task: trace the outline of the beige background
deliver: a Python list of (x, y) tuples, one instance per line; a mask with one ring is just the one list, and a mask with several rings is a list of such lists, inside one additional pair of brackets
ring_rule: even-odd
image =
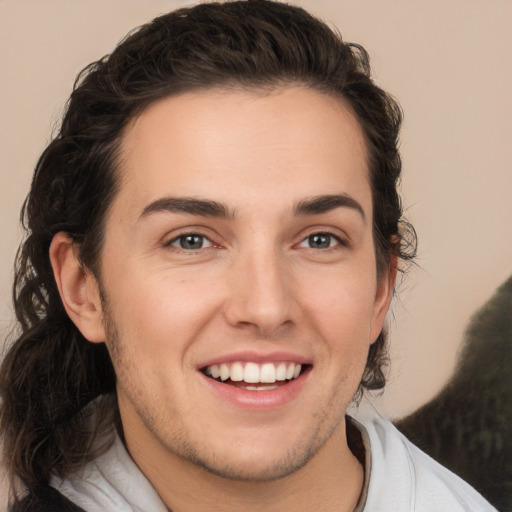
[[(298, 2), (338, 27), (346, 39), (361, 43), (371, 52), (376, 80), (399, 99), (406, 113), (402, 142), (404, 166), (403, 195), (408, 217), (415, 223), (420, 238), (419, 269), (413, 269), (401, 286), (400, 299), (395, 301), (391, 323), (393, 364), (389, 386), (378, 407), (393, 417), (412, 410), (435, 394), (449, 376), (455, 362), (463, 330), (471, 314), (512, 271), (512, 141), (512, 0), (410, 0), (396, 1), (366, 0), (346, 2), (338, 0), (305, 0)], [(17, 221), (19, 208), (26, 193), (36, 159), (50, 137), (53, 124), (57, 122), (75, 76), (84, 65), (110, 51), (118, 40), (131, 28), (163, 12), (191, 2), (155, 0), (0, 0), (0, 227), (3, 239), (0, 245), (0, 333), (5, 333), (11, 323), (10, 288), (12, 262), (20, 235)]]

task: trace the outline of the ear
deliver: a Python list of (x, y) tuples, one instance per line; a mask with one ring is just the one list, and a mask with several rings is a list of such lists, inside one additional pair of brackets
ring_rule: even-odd
[(396, 253), (393, 253), (391, 257), (387, 268), (378, 278), (376, 294), (374, 306), (374, 311), (372, 323), (370, 327), (370, 343), (374, 343), (382, 330), (386, 316), (390, 306), (393, 295), (395, 282), (397, 273), (398, 261), (398, 257)]
[(105, 342), (105, 332), (102, 319), (102, 307), (99, 286), (96, 279), (90, 271), (83, 268), (78, 258), (78, 251), (76, 245), (67, 233), (59, 232), (54, 237), (51, 243), (49, 253), (55, 279), (63, 305), (69, 317), (87, 340), (94, 342)]

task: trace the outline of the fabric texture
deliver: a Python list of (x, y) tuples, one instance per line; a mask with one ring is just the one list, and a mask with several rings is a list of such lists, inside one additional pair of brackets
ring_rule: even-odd
[(389, 422), (372, 413), (370, 417), (363, 415), (358, 419), (365, 444), (370, 450), (370, 476), (366, 499), (362, 512), (478, 512), (497, 511), (482, 496), (464, 481), (416, 447)]
[(10, 509), (11, 512), (83, 512), (85, 511), (73, 503), (52, 487), (41, 487), (39, 488), (32, 489), (26, 497)]
[[(366, 484), (356, 512), (497, 512), (494, 508), (470, 486), (454, 474), (440, 465), (412, 444), (388, 421), (374, 414), (363, 414), (349, 421), (359, 429), (366, 452), (365, 462)], [(109, 451), (88, 464), (78, 473), (72, 475), (65, 480), (54, 478), (50, 484), (66, 497), (87, 512), (167, 512), (167, 508), (151, 485), (130, 457), (120, 439), (116, 439)], [(51, 512), (57, 512), (62, 509), (53, 508)], [(41, 512), (45, 509), (33, 509)]]

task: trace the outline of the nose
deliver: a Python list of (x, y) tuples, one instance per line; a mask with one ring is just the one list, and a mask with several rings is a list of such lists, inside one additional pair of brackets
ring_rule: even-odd
[(229, 324), (238, 328), (251, 328), (262, 336), (273, 336), (282, 328), (290, 325), (294, 322), (297, 308), (293, 295), (293, 281), (290, 270), (286, 265), (278, 251), (267, 251), (264, 255), (261, 251), (244, 257), (240, 257), (232, 270), (230, 278), (229, 297), (225, 304), (225, 315)]

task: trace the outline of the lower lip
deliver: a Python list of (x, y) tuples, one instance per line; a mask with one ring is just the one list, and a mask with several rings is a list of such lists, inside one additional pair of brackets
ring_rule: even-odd
[(311, 368), (307, 368), (299, 377), (288, 382), (274, 389), (258, 391), (245, 389), (220, 382), (206, 376), (200, 372), (200, 376), (213, 392), (224, 401), (232, 404), (239, 408), (249, 410), (269, 410), (279, 408), (294, 400), (299, 394), (303, 388), (309, 375)]

